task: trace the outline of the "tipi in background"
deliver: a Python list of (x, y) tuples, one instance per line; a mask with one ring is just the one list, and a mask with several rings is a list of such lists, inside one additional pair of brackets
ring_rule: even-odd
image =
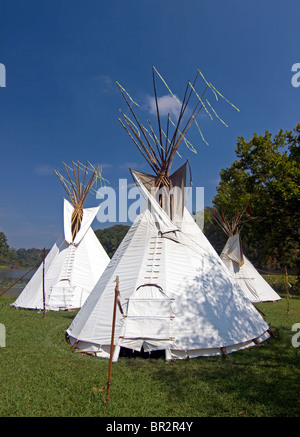
[(232, 219), (231, 223), (226, 219), (224, 215), (220, 215), (217, 210), (215, 210), (214, 217), (216, 221), (228, 236), (228, 239), (224, 247), (220, 257), (228, 269), (234, 276), (237, 282), (245, 295), (250, 301), (254, 303), (280, 300), (281, 298), (262, 276), (259, 273), (245, 255), (243, 251), (241, 240), (241, 236), (238, 228), (241, 223), (241, 221), (243, 214), (236, 213), (235, 217)]
[(100, 207), (83, 209), (84, 200), (99, 176), (99, 167), (93, 168), (91, 177), (85, 186), (85, 182), (88, 172), (88, 163), (84, 169), (83, 183), (81, 183), (79, 177), (80, 163), (72, 164), (74, 175), (74, 181), (72, 181), (66, 165), (64, 163), (68, 178), (68, 182), (58, 171), (56, 173), (69, 196), (72, 204), (64, 199), (64, 233), (53, 246), (45, 259), (20, 295), (12, 305), (17, 308), (23, 308), (41, 310), (68, 310), (81, 308), (96, 283), (109, 262), (109, 258), (91, 227), (93, 221)]
[[(159, 136), (153, 136), (154, 144), (150, 145), (145, 129), (135, 117), (135, 129), (126, 115), (124, 126), (155, 173), (151, 175), (135, 171), (131, 171), (148, 203), (148, 208), (137, 217), (92, 292), (66, 332), (72, 349), (100, 357), (110, 358), (111, 337), (116, 278), (119, 282), (119, 303), (122, 311), (117, 311), (115, 329), (113, 359), (117, 361), (121, 348), (149, 351), (164, 350), (166, 359), (179, 359), (226, 354), (257, 344), (269, 337), (268, 326), (253, 305), (244, 295), (237, 284), (184, 205), (185, 199), (184, 189), (186, 174), (186, 164), (170, 175), (171, 166), (175, 154), (193, 118), (188, 119), (186, 127), (179, 128), (183, 113), (189, 102), (189, 93), (186, 93), (174, 134), (163, 141), (163, 133), (158, 112)], [(199, 99), (193, 117), (203, 106)], [(128, 106), (132, 110), (128, 100), (122, 91)]]

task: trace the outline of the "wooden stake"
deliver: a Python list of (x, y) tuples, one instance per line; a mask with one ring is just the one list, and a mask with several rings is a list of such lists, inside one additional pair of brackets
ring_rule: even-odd
[(114, 305), (113, 312), (112, 331), (111, 336), (110, 357), (109, 362), (108, 379), (107, 384), (106, 403), (108, 406), (109, 402), (110, 388), (111, 382), (112, 362), (114, 346), (114, 336), (115, 328), (116, 310), (119, 291), (119, 278), (117, 275), (115, 282), (116, 282), (115, 290)]
[(252, 302), (253, 305), (259, 313), (260, 313), (264, 316), (266, 316), (266, 314), (261, 310)]
[(287, 267), (285, 264), (285, 272), (286, 288), (286, 292), (287, 308), (287, 314), (289, 314), (289, 308), (290, 310), (289, 303), (289, 296), (290, 298), (289, 291), (289, 287), (288, 278)]

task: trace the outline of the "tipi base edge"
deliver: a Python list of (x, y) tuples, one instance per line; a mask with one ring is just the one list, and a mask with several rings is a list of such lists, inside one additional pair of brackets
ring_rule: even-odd
[[(75, 311), (80, 310), (81, 307), (52, 307), (46, 306), (45, 311), (57, 311), (55, 312), (62, 311)], [(18, 309), (25, 310), (29, 310), (33, 311), (40, 312), (44, 311), (44, 308), (30, 307), (20, 306), (13, 304), (9, 305), (13, 308)]]
[[(165, 352), (165, 357), (166, 361), (179, 360), (184, 360), (193, 358), (206, 357), (222, 356), (224, 357), (235, 352), (256, 346), (265, 341), (271, 337), (271, 333), (267, 330), (264, 334), (257, 338), (241, 343), (223, 346), (216, 348), (204, 348), (185, 350), (175, 349), (162, 347), (162, 348), (157, 347), (152, 349), (145, 349), (146, 352), (156, 351), (160, 350)], [(92, 355), (96, 357), (110, 359), (110, 350), (111, 346), (109, 344), (105, 345), (98, 345), (83, 341), (77, 340), (71, 337), (67, 337), (67, 340), (72, 350), (84, 354)], [(114, 362), (118, 361), (121, 348), (119, 344), (114, 346), (113, 360)], [(128, 348), (130, 350), (134, 349)]]

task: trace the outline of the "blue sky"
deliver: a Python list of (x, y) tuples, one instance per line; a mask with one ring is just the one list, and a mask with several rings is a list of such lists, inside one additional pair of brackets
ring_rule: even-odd
[[(62, 211), (64, 191), (52, 169), (63, 170), (62, 163), (76, 160), (102, 164), (104, 177), (117, 189), (119, 178), (127, 178), (132, 183), (129, 167), (150, 172), (144, 160), (118, 121), (119, 108), (127, 109), (115, 82), (119, 82), (141, 106), (138, 114), (143, 123), (150, 114), (149, 97), (153, 96), (152, 65), (156, 67), (175, 94), (182, 98), (188, 80), (193, 80), (198, 67), (219, 91), (239, 108), (240, 113), (222, 100), (215, 108), (228, 127), (224, 126), (218, 119), (211, 120), (203, 115), (198, 120), (208, 146), (202, 140), (197, 129), (192, 129), (188, 137), (198, 154), (191, 153), (183, 144), (180, 150), (183, 159), (176, 158), (174, 169), (188, 157), (191, 163), (194, 186), (204, 187), (206, 205), (210, 205), (218, 183), (220, 170), (231, 165), (234, 159), (237, 137), (251, 138), (254, 133), (262, 134), (267, 130), (275, 134), (281, 129), (290, 130), (300, 121), (300, 88), (292, 87), (292, 65), (300, 62), (299, 20), (300, 12), (300, 0), (225, 0), (139, 0), (117, 1), (88, 0), (84, 2), (76, 0), (0, 0), (0, 62), (6, 67), (6, 87), (0, 88), (0, 133), (1, 161), (0, 184), (0, 230), (6, 234), (10, 247), (51, 247), (62, 230)], [(167, 90), (157, 78), (158, 93), (160, 98), (167, 95)], [(86, 206), (96, 206), (99, 202), (92, 193), (87, 199)], [(106, 227), (95, 220), (93, 229)]]

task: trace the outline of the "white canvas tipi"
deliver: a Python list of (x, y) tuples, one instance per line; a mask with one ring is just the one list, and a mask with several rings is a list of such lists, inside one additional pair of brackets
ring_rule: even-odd
[(280, 300), (281, 298), (256, 269), (246, 256), (243, 250), (241, 240), (241, 236), (239, 232), (238, 227), (241, 223), (242, 218), (245, 211), (241, 214), (236, 214), (230, 223), (223, 214), (222, 216), (215, 210), (214, 218), (228, 236), (228, 239), (220, 255), (220, 257), (230, 272), (235, 278), (246, 297), (252, 302), (254, 303)]
[(253, 305), (245, 296), (221, 260), (187, 210), (184, 210), (180, 227), (173, 223), (150, 194), (150, 207), (137, 217), (85, 304), (76, 316), (67, 332), (71, 346), (85, 352), (108, 358), (110, 350), (115, 281), (119, 277), (120, 301), (124, 313), (117, 311), (114, 360), (117, 359), (121, 347), (141, 351), (165, 350), (166, 359), (179, 359), (226, 354), (257, 344), (269, 337), (268, 326)]
[(234, 276), (246, 296), (254, 303), (280, 300), (281, 298), (262, 276), (260, 274), (242, 251), (240, 234), (238, 233), (229, 237), (220, 256), (222, 260), (228, 269)]
[[(179, 129), (179, 120), (172, 140), (164, 142), (159, 118), (160, 131), (153, 146), (149, 145), (144, 128), (135, 115), (135, 130), (126, 115), (123, 125), (150, 165), (155, 174), (151, 175), (132, 171), (148, 203), (147, 208), (136, 219), (93, 290), (67, 331), (69, 343), (74, 350), (106, 358), (110, 357), (112, 326), (116, 279), (119, 284), (119, 305), (123, 310), (116, 312), (113, 359), (117, 360), (121, 348), (149, 351), (163, 350), (167, 359), (179, 359), (226, 354), (257, 344), (269, 337), (269, 328), (252, 303), (246, 298), (234, 279), (184, 206), (184, 190), (186, 170), (184, 166), (170, 176), (171, 164), (179, 145), (184, 138), (186, 128)], [(187, 93), (181, 107), (186, 108), (189, 98)], [(132, 112), (131, 106), (121, 88), (121, 91)], [(158, 153), (153, 153), (156, 145)]]
[[(109, 262), (109, 257), (93, 231), (91, 225), (100, 207), (82, 209), (77, 216), (81, 218), (79, 224), (76, 219), (76, 208), (64, 198), (64, 233), (53, 246), (45, 259), (20, 295), (12, 305), (17, 308), (55, 310), (68, 310), (81, 308), (91, 291), (94, 287)], [(82, 196), (84, 191), (82, 188)]]

